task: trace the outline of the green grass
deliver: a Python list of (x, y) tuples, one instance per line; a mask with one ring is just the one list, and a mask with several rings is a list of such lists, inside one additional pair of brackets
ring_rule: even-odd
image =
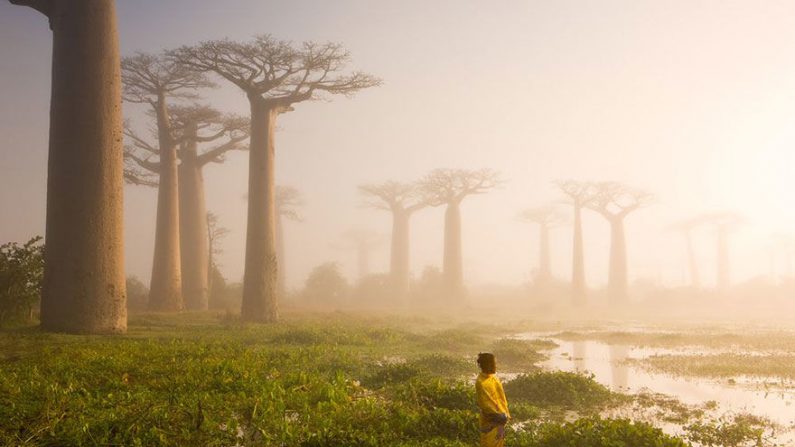
[(526, 421), (525, 429), (511, 433), (513, 446), (555, 445), (554, 440), (592, 432), (630, 439), (657, 439), (661, 442), (634, 445), (676, 445), (655, 429), (626, 421), (592, 420), (585, 425), (544, 422), (540, 415), (552, 407), (576, 410), (583, 407), (600, 408), (613, 396), (590, 378), (537, 372), (534, 363), (542, 358), (537, 343), (499, 339), (503, 335), (486, 326), (458, 327), (432, 331), (424, 321), (331, 315), (288, 315), (283, 323), (272, 325), (242, 325), (232, 316), (208, 314), (142, 315), (131, 318), (129, 333), (123, 336), (76, 336), (42, 333), (32, 328), (0, 333), (0, 445), (41, 446), (119, 445), (142, 446), (158, 445), (375, 446), (472, 446), (478, 438), (477, 417), (472, 380), (477, 372), (475, 354), (492, 348), (505, 367), (532, 374), (506, 385), (516, 421)]

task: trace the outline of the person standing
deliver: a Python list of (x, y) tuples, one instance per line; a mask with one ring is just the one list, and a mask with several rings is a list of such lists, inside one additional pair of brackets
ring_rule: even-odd
[(505, 442), (505, 426), (510, 416), (507, 404), (507, 400), (501, 383), (496, 376), (496, 361), (493, 353), (479, 353), (477, 361), (481, 371), (475, 383), (477, 402), (480, 412), (479, 422), (480, 432), (480, 447), (503, 447)]

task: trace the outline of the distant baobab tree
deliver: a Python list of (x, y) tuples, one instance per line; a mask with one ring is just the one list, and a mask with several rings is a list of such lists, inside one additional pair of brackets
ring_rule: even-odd
[[(150, 286), (149, 309), (161, 311), (177, 311), (183, 308), (179, 219), (178, 148), (180, 136), (173, 122), (176, 109), (169, 109), (169, 100), (194, 98), (196, 89), (212, 85), (202, 73), (167, 59), (163, 55), (138, 54), (123, 58), (121, 64), (124, 101), (148, 106), (148, 112), (154, 121), (156, 130), (156, 144), (136, 134), (129, 125), (125, 126), (125, 134), (130, 142), (125, 153), (126, 158), (133, 161), (141, 168), (157, 174), (158, 189), (154, 253)], [(127, 172), (128, 180), (135, 177), (130, 167)]]
[(46, 220), (46, 238), (45, 263), (41, 304), (41, 325), (44, 330), (78, 333), (104, 333), (125, 332), (127, 325), (126, 287), (123, 260), (123, 179), (120, 63), (115, 2), (110, 0), (11, 0), (12, 4), (31, 7), (47, 17), (53, 34), (52, 67)]
[(445, 215), (443, 269), (443, 278), (445, 291), (454, 298), (464, 296), (462, 256), (461, 227), (460, 205), (465, 198), (471, 195), (486, 193), (501, 184), (498, 174), (494, 171), (489, 169), (473, 170), (451, 169), (436, 169), (423, 178), (420, 182), (420, 189), (426, 202), (431, 206), (446, 206)]
[(237, 42), (229, 40), (206, 41), (194, 46), (184, 46), (170, 53), (172, 60), (200, 71), (213, 72), (236, 86), (246, 94), (251, 106), (251, 127), (246, 252), (241, 317), (248, 321), (273, 322), (278, 320), (278, 272), (275, 237), (276, 214), (275, 209), (275, 149), (274, 136), (277, 118), (280, 114), (292, 111), (294, 104), (336, 94), (351, 95), (363, 89), (379, 85), (381, 80), (362, 72), (342, 73), (351, 57), (339, 44), (306, 42), (299, 45), (262, 35), (249, 42)]
[(232, 115), (224, 115), (209, 106), (195, 105), (172, 107), (176, 126), (180, 131), (178, 180), (179, 188), (179, 229), (181, 254), (182, 286), (186, 309), (191, 310), (207, 310), (209, 297), (208, 265), (210, 253), (207, 236), (208, 232), (203, 169), (211, 163), (222, 163), (228, 151), (246, 148), (245, 141), (248, 137), (249, 127), (248, 119)]
[(588, 205), (593, 198), (594, 191), (591, 183), (572, 180), (565, 180), (556, 182), (562, 193), (567, 197), (567, 201), (573, 208), (573, 236), (572, 269), (572, 296), (574, 305), (581, 305), (585, 303), (587, 291), (587, 287), (585, 274), (582, 220), (582, 209)]
[(538, 271), (536, 279), (539, 284), (548, 284), (552, 278), (549, 234), (550, 230), (566, 222), (566, 217), (556, 205), (547, 205), (537, 208), (527, 209), (520, 214), (519, 218), (524, 221), (536, 224), (539, 228), (539, 250)]
[(388, 181), (383, 183), (360, 185), (358, 189), (363, 194), (370, 199), (364, 204), (371, 208), (388, 211), (392, 214), (391, 246), (390, 261), (390, 279), (393, 290), (400, 301), (405, 300), (409, 290), (410, 272), (410, 219), (413, 213), (428, 205), (420, 194), (416, 183), (402, 183), (394, 181)]
[(383, 243), (384, 239), (381, 234), (365, 229), (353, 228), (342, 233), (342, 244), (332, 244), (335, 248), (355, 251), (357, 259), (357, 273), (359, 281), (363, 279), (370, 273), (370, 255), (371, 251)]
[(674, 223), (667, 228), (671, 231), (679, 232), (684, 238), (689, 273), (690, 287), (698, 290), (701, 286), (700, 275), (692, 240), (692, 231), (705, 223), (703, 217), (696, 217)]
[(279, 185), (276, 187), (275, 202), (275, 208), (277, 216), (276, 227), (277, 261), (279, 266), (278, 273), (278, 288), (279, 296), (284, 297), (286, 293), (286, 277), (285, 254), (284, 227), (284, 220), (289, 220), (299, 222), (303, 220), (297, 209), (304, 205), (304, 200), (302, 194), (297, 188), (290, 186)]
[(701, 218), (705, 224), (714, 228), (717, 235), (717, 259), (716, 286), (719, 291), (725, 292), (731, 286), (730, 261), (729, 234), (747, 221), (744, 217), (736, 213), (730, 212), (714, 212), (716, 213), (706, 214)]
[(587, 207), (602, 215), (610, 223), (611, 233), (610, 258), (608, 280), (608, 295), (610, 300), (615, 303), (620, 303), (626, 301), (628, 294), (628, 280), (626, 242), (624, 226), (624, 219), (631, 213), (643, 207), (650, 205), (654, 196), (646, 192), (615, 182), (601, 182), (593, 185), (594, 191), (593, 199), (588, 202)]

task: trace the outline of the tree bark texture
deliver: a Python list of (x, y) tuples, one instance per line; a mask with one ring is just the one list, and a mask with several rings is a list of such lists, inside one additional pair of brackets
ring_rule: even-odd
[(210, 267), (209, 242), (203, 171), (203, 167), (198, 158), (196, 142), (187, 142), (181, 150), (181, 157), (179, 169), (179, 206), (180, 214), (179, 218), (182, 280), (182, 288), (186, 309), (191, 310), (207, 310), (209, 295), (209, 276)]
[(410, 212), (404, 211), (393, 211), (393, 218), (391, 245), (390, 270), (396, 296), (399, 302), (403, 304), (407, 297), (409, 289), (410, 271)]
[(52, 80), (48, 170), (45, 266), (41, 306), (41, 325), (44, 330), (76, 333), (117, 333), (126, 331), (127, 322), (125, 278), (123, 260), (123, 166), (120, 68), (115, 3), (110, 0), (72, 0), (48, 2), (46, 11), (53, 34)]
[(179, 194), (177, 148), (171, 138), (165, 98), (161, 94), (156, 109), (157, 122), (159, 137), (159, 179), (154, 252), (150, 287), (149, 306), (150, 310), (171, 312), (183, 310), (184, 306), (182, 291), (180, 251)]
[(447, 205), (445, 213), (444, 250), (443, 261), (443, 275), (446, 291), (452, 299), (460, 298), (463, 293), (463, 278), (462, 257), (461, 234), (461, 226), (460, 203), (452, 202)]
[(262, 101), (251, 97), (251, 123), (248, 200), (248, 213), (245, 266), (241, 315), (244, 320), (258, 322), (274, 322), (278, 320), (277, 284), (278, 278), (278, 271), (275, 241), (275, 191), (274, 164), (275, 158), (274, 135), (277, 111)]
[(574, 207), (574, 223), (572, 267), (572, 297), (575, 305), (581, 305), (585, 303), (586, 299), (586, 287), (584, 260), (583, 235), (581, 213), (582, 209), (579, 205)]
[(611, 239), (608, 284), (608, 297), (611, 303), (616, 304), (624, 303), (627, 299), (628, 295), (628, 287), (627, 264), (626, 244), (623, 220), (621, 217), (615, 217), (610, 220), (611, 232)]

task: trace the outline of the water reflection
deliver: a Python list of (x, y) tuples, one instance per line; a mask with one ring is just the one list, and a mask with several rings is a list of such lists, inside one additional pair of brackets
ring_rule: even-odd
[(619, 390), (627, 390), (629, 387), (629, 368), (626, 362), (629, 352), (629, 347), (625, 345), (609, 345), (609, 352), (612, 382), (613, 388)]
[[(715, 401), (723, 412), (729, 411), (737, 413), (745, 412), (766, 417), (787, 427), (795, 426), (795, 389), (789, 388), (772, 392), (766, 387), (764, 378), (747, 378), (734, 382), (726, 380), (721, 381), (704, 378), (677, 377), (649, 371), (630, 361), (654, 355), (672, 354), (678, 351), (670, 349), (640, 348), (624, 345), (612, 345), (592, 340), (566, 341), (536, 333), (521, 336), (528, 339), (547, 338), (558, 344), (558, 348), (548, 351), (549, 359), (541, 365), (548, 369), (570, 371), (586, 371), (594, 375), (595, 380), (613, 389), (630, 393), (645, 391), (669, 395), (689, 405), (702, 405), (709, 401)], [(712, 351), (700, 351), (707, 354)]]
[(586, 371), (586, 367), (585, 358), (587, 354), (586, 349), (586, 341), (574, 341), (573, 344), (573, 362), (576, 370), (581, 371)]

